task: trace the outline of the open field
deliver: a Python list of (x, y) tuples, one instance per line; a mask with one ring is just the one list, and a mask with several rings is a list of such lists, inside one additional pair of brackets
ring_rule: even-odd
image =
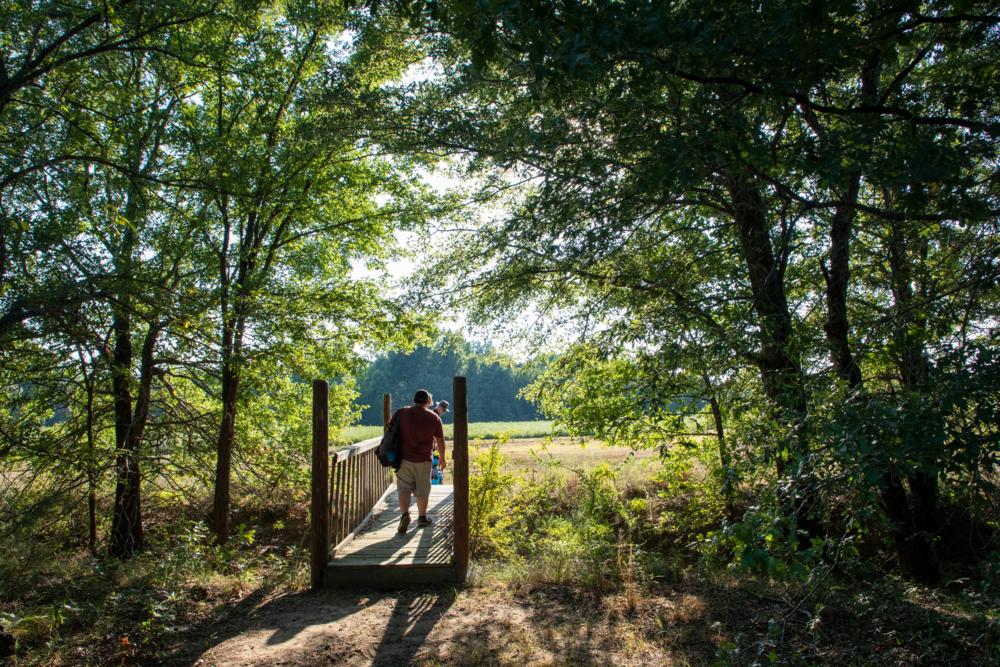
[[(553, 431), (553, 423), (549, 421), (526, 421), (522, 422), (475, 422), (469, 424), (469, 439), (494, 439), (506, 432), (512, 439), (533, 438), (543, 438), (550, 435), (557, 436), (564, 436), (568, 434), (563, 431)], [(379, 426), (353, 426), (343, 430), (331, 439), (337, 442), (347, 444), (358, 442), (381, 435), (383, 428)], [(453, 433), (453, 425), (447, 422), (444, 426), (446, 440), (451, 440)]]
[[(476, 457), (487, 452), (492, 443), (505, 433), (510, 438), (502, 450), (508, 472), (522, 474), (530, 479), (548, 474), (564, 477), (591, 470), (601, 463), (607, 463), (617, 470), (621, 479), (648, 478), (659, 464), (656, 450), (634, 451), (626, 447), (606, 447), (596, 440), (567, 437), (563, 431), (552, 432), (552, 421), (529, 421), (525, 422), (479, 422), (470, 424), (470, 462), (474, 473)], [(360, 441), (380, 435), (383, 428), (376, 426), (356, 426), (342, 431), (336, 442), (347, 444)], [(449, 445), (449, 460), (453, 425), (445, 424), (445, 435)], [(445, 483), (451, 483), (450, 468), (445, 473)]]
[[(646, 470), (648, 475), (659, 463), (656, 450), (634, 451), (625, 447), (608, 447), (595, 440), (582, 441), (574, 438), (529, 438), (509, 441), (502, 449), (508, 471), (524, 473), (528, 477), (554, 471), (558, 474), (571, 474), (575, 472), (591, 470), (602, 463), (606, 463), (615, 468), (621, 467), (621, 472)], [(470, 442), (470, 461), (474, 465), (477, 456), (488, 451), (491, 443), (487, 441)]]

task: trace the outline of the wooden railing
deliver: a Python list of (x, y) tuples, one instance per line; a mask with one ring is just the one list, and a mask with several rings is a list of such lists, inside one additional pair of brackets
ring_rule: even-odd
[(311, 489), (311, 561), (312, 583), (314, 588), (322, 586), (322, 574), (331, 554), (331, 540), (335, 549), (350, 539), (391, 485), (392, 480), (388, 469), (381, 466), (375, 454), (381, 438), (377, 437), (339, 449), (331, 458), (329, 453), (328, 384), (323, 380), (314, 380), (313, 385), (312, 428), (313, 435)]
[(329, 530), (330, 538), (335, 550), (351, 536), (380, 500), (391, 484), (390, 469), (382, 467), (374, 452), (382, 438), (376, 437), (338, 450), (331, 458)]
[[(312, 587), (322, 586), (322, 575), (331, 555), (331, 541), (335, 550), (351, 538), (391, 486), (392, 478), (389, 469), (381, 466), (375, 454), (381, 438), (372, 438), (340, 449), (331, 457), (329, 453), (328, 384), (323, 380), (314, 380), (313, 385), (312, 428), (313, 435), (311, 489), (311, 559)], [(392, 400), (386, 395), (383, 408), (386, 425)]]

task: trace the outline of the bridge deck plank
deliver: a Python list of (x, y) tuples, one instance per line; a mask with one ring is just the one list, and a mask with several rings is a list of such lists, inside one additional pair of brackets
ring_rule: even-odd
[(364, 580), (364, 571), (388, 568), (406, 568), (436, 566), (451, 567), (453, 560), (453, 511), (454, 491), (451, 485), (433, 485), (431, 491), (428, 514), (435, 525), (427, 528), (417, 528), (415, 503), (411, 504), (410, 514), (412, 519), (409, 530), (403, 535), (396, 533), (400, 517), (397, 492), (394, 488), (381, 504), (374, 509), (366, 525), (356, 533), (351, 541), (337, 549), (330, 561), (326, 571), (331, 574), (338, 569), (347, 569)]

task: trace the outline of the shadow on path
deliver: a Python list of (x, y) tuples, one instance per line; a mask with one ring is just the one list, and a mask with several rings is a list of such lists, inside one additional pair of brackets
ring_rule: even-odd
[(253, 595), (226, 610), (223, 615), (189, 631), (184, 639), (162, 663), (168, 665), (402, 665), (410, 664), (421, 654), (433, 658), (437, 653), (436, 646), (427, 646), (428, 636), (452, 605), (458, 593), (454, 588), (390, 592), (352, 592), (327, 590), (286, 595), (263, 603), (264, 595)]
[(441, 589), (433, 591), (398, 593), (381, 641), (375, 652), (373, 665), (406, 665), (412, 663), (419, 653), (428, 658), (436, 657), (437, 651), (435, 646), (428, 644), (428, 636), (440, 620), (449, 611), (459, 592), (455, 589)]
[(379, 593), (321, 591), (288, 594), (266, 602), (266, 593), (258, 592), (225, 609), (220, 616), (205, 621), (202, 625), (192, 628), (161, 664), (178, 665), (207, 664), (293, 664), (286, 661), (302, 647), (313, 644), (327, 634), (337, 634), (338, 630), (347, 626), (351, 617), (381, 603), (384, 596)]

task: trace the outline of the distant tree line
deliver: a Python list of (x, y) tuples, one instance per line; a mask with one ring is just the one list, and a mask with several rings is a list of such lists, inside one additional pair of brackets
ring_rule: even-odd
[[(430, 391), (436, 401), (446, 400), (452, 403), (452, 380), (455, 375), (467, 377), (469, 420), (474, 421), (522, 421), (540, 419), (540, 414), (532, 403), (519, 397), (519, 391), (538, 377), (542, 369), (540, 363), (518, 364), (498, 356), (488, 347), (477, 347), (458, 336), (447, 336), (431, 346), (421, 346), (410, 352), (393, 352), (373, 360), (358, 378), (360, 394), (358, 402), (362, 407), (362, 423), (366, 425), (382, 424), (382, 397), (385, 392), (391, 393), (394, 409), (410, 404), (414, 391), (422, 387)], [(443, 417), (446, 424), (453, 417), (450, 411)]]

